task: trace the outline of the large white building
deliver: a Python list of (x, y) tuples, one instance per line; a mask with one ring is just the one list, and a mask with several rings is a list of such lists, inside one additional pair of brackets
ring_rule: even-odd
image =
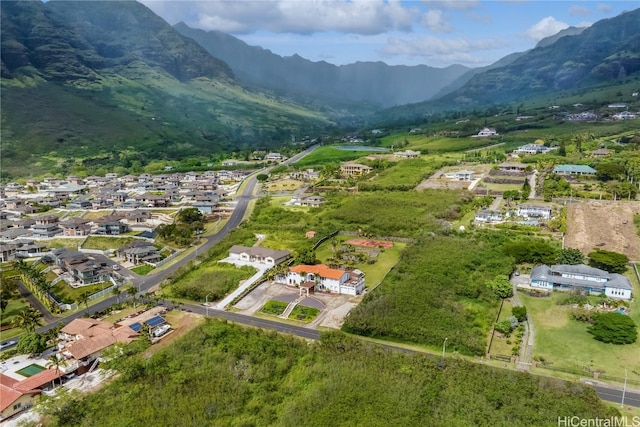
[(278, 279), (290, 285), (295, 285), (311, 289), (341, 294), (356, 295), (362, 293), (365, 287), (365, 274), (361, 271), (356, 269), (350, 271), (339, 269), (331, 268), (324, 264), (316, 265), (299, 265), (289, 268), (288, 273)]
[(530, 283), (532, 287), (550, 290), (580, 290), (592, 294), (605, 294), (607, 297), (619, 299), (631, 299), (632, 287), (628, 278), (619, 274), (612, 273), (582, 264), (578, 265), (554, 265), (550, 267), (546, 265), (540, 265), (533, 268), (530, 277)]

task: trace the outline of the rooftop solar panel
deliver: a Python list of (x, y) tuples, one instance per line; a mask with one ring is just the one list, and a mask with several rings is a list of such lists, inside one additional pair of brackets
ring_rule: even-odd
[(136, 332), (139, 332), (141, 330), (142, 326), (139, 322), (137, 322), (128, 326)]
[(159, 316), (156, 316), (144, 322), (146, 324), (150, 327), (154, 327), (164, 323), (166, 323), (166, 321), (163, 317)]

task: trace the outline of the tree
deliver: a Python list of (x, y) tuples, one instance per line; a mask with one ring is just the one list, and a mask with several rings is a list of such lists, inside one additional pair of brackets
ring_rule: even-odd
[(595, 250), (588, 254), (589, 260), (589, 265), (612, 273), (625, 273), (629, 259), (626, 255), (611, 251), (604, 250), (596, 247)]
[(637, 326), (631, 317), (617, 312), (608, 312), (596, 315), (593, 325), (588, 328), (588, 332), (592, 334), (595, 339), (607, 343), (620, 344), (631, 344), (637, 340)]
[(306, 249), (299, 252), (295, 259), (297, 265), (298, 264), (313, 265), (317, 263), (315, 251), (311, 249)]
[(513, 296), (513, 287), (506, 275), (498, 275), (492, 280), (487, 283), (487, 287), (493, 291), (495, 295), (499, 298), (508, 298)]
[(504, 253), (513, 257), (516, 263), (522, 263), (526, 262), (535, 263), (553, 264), (556, 258), (556, 249), (554, 248), (544, 241), (536, 239), (526, 239), (505, 243), (502, 247)]
[(525, 306), (515, 306), (513, 307), (512, 308), (512, 315), (520, 322), (522, 322), (526, 320), (527, 314), (527, 310)]
[(574, 265), (583, 264), (584, 260), (584, 256), (580, 250), (573, 248), (565, 248), (560, 251), (556, 259), (556, 264)]
[(84, 304), (85, 306), (85, 308), (88, 312), (88, 308), (89, 296), (90, 296), (89, 292), (85, 291), (80, 294), (78, 298), (78, 303), (80, 304)]
[[(60, 371), (61, 367), (66, 365), (65, 361), (58, 358), (56, 354), (51, 354), (53, 355), (49, 356), (48, 361), (46, 365), (47, 368), (54, 368), (57, 375)], [(62, 383), (62, 380), (60, 380), (60, 383)]]
[(257, 181), (261, 182), (265, 182), (270, 177), (266, 174), (258, 174), (256, 177)]
[(16, 327), (24, 329), (28, 332), (32, 332), (35, 331), (36, 327), (40, 325), (41, 313), (31, 307), (28, 307), (19, 312), (18, 314), (14, 319), (14, 323)]
[(4, 312), (7, 306), (9, 301), (14, 295), (17, 288), (17, 281), (13, 278), (3, 278), (0, 282), (0, 311)]
[(17, 352), (23, 354), (38, 354), (45, 350), (47, 346), (47, 340), (45, 335), (39, 333), (33, 332), (29, 332), (21, 337), (16, 348)]
[(196, 208), (190, 207), (192, 208), (186, 208), (181, 210), (178, 214), (178, 220), (184, 223), (189, 224), (197, 222), (203, 222), (205, 216)]

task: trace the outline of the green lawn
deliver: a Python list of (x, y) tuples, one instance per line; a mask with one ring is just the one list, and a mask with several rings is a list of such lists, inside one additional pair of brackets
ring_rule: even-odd
[(141, 275), (145, 275), (152, 271), (154, 268), (153, 266), (146, 264), (145, 265), (141, 265), (130, 269), (132, 271), (137, 274)]
[[(545, 361), (551, 363), (551, 367), (575, 370), (580, 370), (584, 368), (601, 371), (607, 375), (624, 379), (625, 368), (640, 366), (640, 342), (628, 345), (619, 346), (596, 341), (587, 331), (588, 324), (571, 319), (569, 315), (570, 310), (569, 306), (561, 306), (556, 303), (563, 298), (565, 294), (555, 291), (550, 298), (535, 298), (520, 293), (520, 297), (534, 323), (535, 333), (535, 340), (533, 356), (543, 357)], [(640, 303), (637, 298), (635, 302), (631, 303), (631, 312), (636, 322), (640, 311)], [(533, 368), (534, 372), (548, 375), (550, 371), (540, 368)], [(638, 285), (634, 284), (634, 293), (638, 296)], [(588, 371), (584, 371), (583, 376), (589, 376)], [(640, 376), (634, 379), (640, 381)]]
[(296, 166), (301, 167), (318, 166), (332, 163), (336, 163), (350, 161), (363, 157), (371, 152), (365, 151), (359, 151), (341, 150), (332, 146), (322, 146), (319, 147), (311, 153), (295, 163)]
[(111, 282), (105, 282), (74, 288), (70, 286), (64, 281), (59, 281), (54, 287), (52, 291), (58, 299), (65, 303), (71, 304), (80, 300), (80, 296), (86, 292), (89, 296), (113, 285)]
[(269, 300), (260, 310), (260, 312), (271, 315), (278, 316), (282, 314), (288, 305), (288, 303), (274, 300)]
[(135, 239), (132, 237), (117, 237), (97, 236), (93, 236), (93, 235), (88, 237), (82, 247), (83, 249), (87, 249), (102, 250), (102, 251), (121, 248)]
[[(2, 325), (12, 324), (13, 320), (17, 314), (26, 308), (30, 307), (29, 303), (25, 299), (21, 298), (13, 298), (10, 299), (6, 308), (2, 313), (1, 319)], [(11, 328), (3, 330), (0, 334), (2, 336), (2, 340), (10, 338), (19, 335), (26, 331), (19, 328)]]
[(289, 316), (288, 315), (289, 319), (300, 321), (304, 323), (309, 323), (315, 319), (320, 312), (320, 310), (316, 308), (299, 305), (296, 305)]

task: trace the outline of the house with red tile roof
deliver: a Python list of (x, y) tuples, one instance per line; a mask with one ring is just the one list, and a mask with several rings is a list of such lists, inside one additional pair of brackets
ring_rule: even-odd
[(59, 379), (64, 373), (63, 371), (54, 369), (47, 369), (23, 380), (19, 380), (0, 373), (0, 422), (5, 420), (31, 407), (36, 396), (40, 394), (42, 390), (52, 389), (55, 385), (55, 381)]
[(322, 291), (341, 294), (356, 295), (362, 293), (365, 287), (365, 274), (359, 270), (347, 270), (332, 268), (324, 264), (319, 264), (315, 265), (299, 265), (289, 268), (289, 271), (279, 279), (287, 284), (302, 287), (311, 291)]

